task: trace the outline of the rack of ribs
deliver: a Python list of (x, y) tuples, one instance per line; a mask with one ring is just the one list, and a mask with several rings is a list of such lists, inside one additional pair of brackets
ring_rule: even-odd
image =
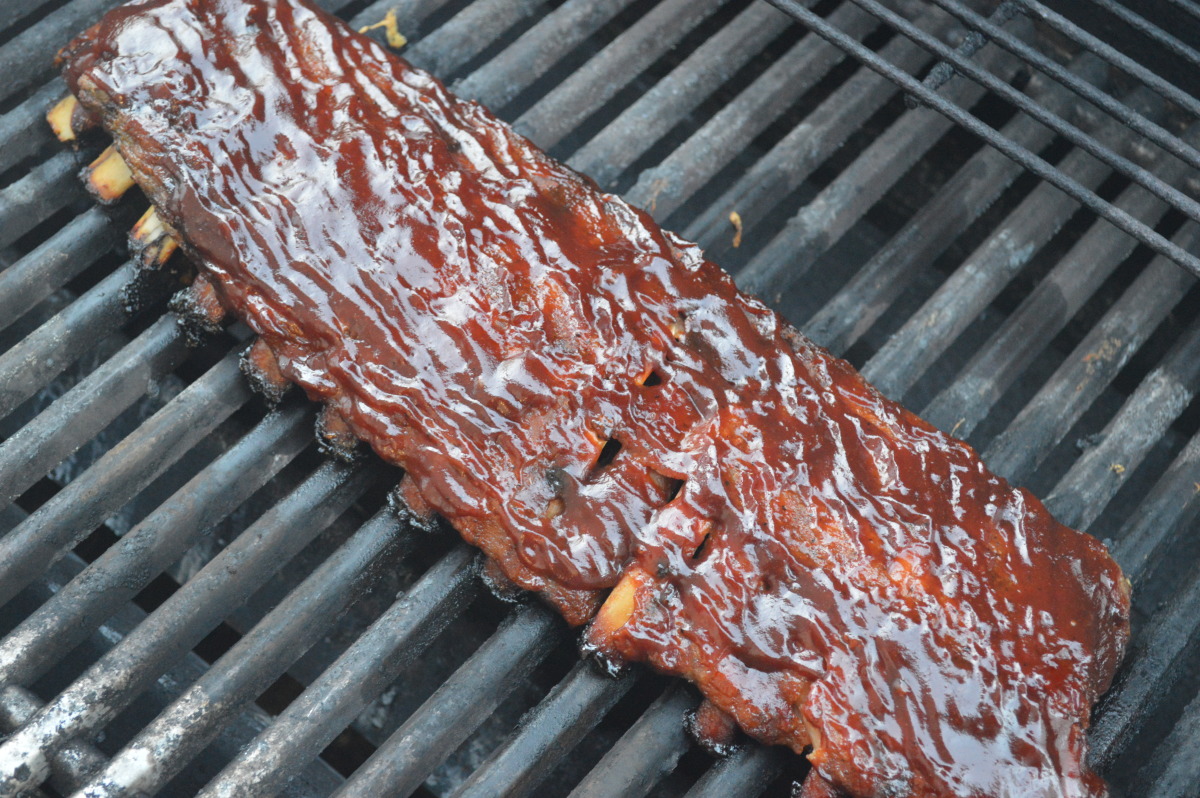
[(196, 268), (195, 280), (176, 303), (193, 331), (215, 328), (231, 313), (258, 334), (243, 362), (254, 383), (272, 400), (293, 383), (325, 407), (319, 432), (335, 450), (359, 440), (406, 473), (399, 490), (414, 514), (439, 514), (488, 556), (490, 573), (535, 593), (584, 630), (585, 648), (609, 666), (640, 661), (690, 680), (706, 698), (694, 725), (714, 736), (736, 725), (757, 740), (808, 753), (815, 776), (804, 787), (806, 796), (1097, 796), (1106, 788), (1085, 764), (1088, 711), (1112, 679), (1128, 637), (1129, 585), (1100, 542), (1057, 523), (1035, 497), (990, 473), (972, 449), (879, 394), (850, 365), (817, 347), (705, 259), (697, 247), (659, 228), (650, 217), (545, 155), (480, 105), (455, 98), (439, 82), (303, 0), (142, 0), (113, 10), (64, 49), (59, 58), (72, 93), (48, 117), (64, 141), (100, 124), (115, 142), (84, 175), (98, 198), (111, 202), (136, 183), (153, 203), (131, 237), (145, 268), (159, 268), (178, 248)]

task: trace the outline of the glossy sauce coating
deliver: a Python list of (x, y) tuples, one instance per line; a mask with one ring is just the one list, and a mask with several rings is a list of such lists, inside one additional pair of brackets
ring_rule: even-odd
[(877, 393), (848, 365), (815, 346), (735, 285), (695, 247), (540, 152), (478, 105), (455, 99), (441, 84), (301, 0), (151, 0), (120, 7), (64, 50), (65, 76), (84, 106), (100, 113), (137, 179), (230, 308), (261, 336), (286, 376), (339, 413), (383, 458), (405, 468), (412, 498), (446, 517), (519, 585), (539, 592), (576, 625), (589, 620), (610, 588), (620, 585), (588, 635), (589, 645), (611, 660), (641, 660), (688, 678), (753, 737), (812, 752), (820, 789), (856, 796), (1101, 796), (1104, 785), (1084, 765), (1086, 719), (1121, 657), (1128, 633), (1128, 586), (1100, 543), (1055, 522), (1036, 499), (988, 472), (973, 451)]

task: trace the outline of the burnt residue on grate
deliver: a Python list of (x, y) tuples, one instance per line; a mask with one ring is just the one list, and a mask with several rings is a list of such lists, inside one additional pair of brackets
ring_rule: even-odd
[[(1196, 204), (1200, 100), (1181, 76), (1200, 65), (1193, 3), (1096, 0), (1090, 14), (1052, 0), (825, 0), (818, 2), (567, 0), (324, 0), (357, 28), (379, 22), (394, 6), (409, 58), (505, 116), (540, 145), (703, 244), (712, 256), (819, 341), (851, 360), (888, 393), (976, 446), (995, 469), (1034, 489), (1060, 518), (1107, 541), (1135, 584), (1134, 644), (1116, 686), (1097, 710), (1091, 736), (1095, 760), (1118, 791), (1179, 796), (1200, 780), (1200, 652), (1200, 542), (1186, 533), (1200, 507), (1200, 294), (1188, 269), (1200, 253)], [(181, 273), (133, 287), (124, 237), (141, 198), (102, 210), (85, 201), (75, 173), (101, 149), (98, 138), (69, 151), (55, 144), (41, 117), (65, 89), (50, 68), (53, 51), (117, 0), (15, 0), (0, 12), (0, 402), (0, 732), (31, 741), (30, 761), (45, 769), (44, 795), (69, 794), (105, 768), (121, 777), (96, 786), (96, 795), (326, 795), (366, 787), (428, 795), (786, 795), (806, 771), (802, 758), (750, 744), (716, 760), (683, 731), (695, 693), (638, 668), (612, 678), (578, 659), (573, 636), (541, 606), (500, 602), (483, 586), (473, 552), (435, 524), (412, 524), (387, 509), (396, 474), (370, 458), (332, 463), (312, 443), (312, 409), (293, 395), (272, 410), (251, 394), (237, 366), (248, 337), (236, 324), (190, 349), (164, 301)]]

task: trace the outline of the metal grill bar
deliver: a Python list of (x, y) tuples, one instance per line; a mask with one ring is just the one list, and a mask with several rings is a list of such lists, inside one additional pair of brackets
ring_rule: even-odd
[[(839, 292), (804, 325), (805, 332), (816, 342), (836, 353), (842, 353), (873, 325), (901, 293), (913, 275), (930, 264), (990, 206), (1021, 174), (1020, 166), (990, 147), (985, 147), (974, 155)], [(1027, 116), (1018, 115), (1001, 130), (1005, 135), (1035, 151), (1045, 147), (1053, 137), (1050, 131)], [(1066, 90), (1053, 85), (1031, 85), (1031, 92), (1050, 108), (1061, 109), (1067, 100)], [(1095, 61), (1084, 61), (1078, 67), (1083, 71), (1094, 71)]]
[(1165, 47), (1174, 54), (1189, 61), (1193, 66), (1200, 67), (1200, 53), (1180, 40), (1114, 0), (1094, 0), (1095, 4), (1139, 32), (1154, 40)]
[(439, 75), (448, 76), (464, 63), (479, 53), (513, 25), (539, 11), (545, 5), (544, 0), (481, 0), (473, 3), (436, 31), (425, 37), (406, 51), (405, 56), (413, 63)]
[(10, 0), (0, 11), (0, 30), (4, 30), (10, 25), (47, 4), (51, 0)]
[(543, 18), (509, 47), (454, 86), (457, 95), (474, 99), (494, 109), (502, 108), (535, 80), (543, 76), (557, 62), (631, 4), (634, 0), (569, 0)]
[[(1027, 196), (1021, 203), (922, 306), (864, 367), (863, 372), (885, 395), (902, 397), (916, 380), (969, 324), (1059, 231), (1078, 209), (1076, 202), (1052, 186), (1043, 183)], [(1077, 148), (1063, 158), (1058, 169), (1089, 188), (1096, 188), (1111, 174), (1107, 166)], [(1106, 119), (1096, 134), (1103, 140), (1115, 143), (1124, 133), (1118, 123)]]
[[(1186, 651), (1190, 649), (1200, 628), (1194, 609), (1200, 598), (1200, 572), (1176, 596), (1167, 612), (1158, 615), (1147, 630), (1135, 628), (1133, 647), (1118, 681), (1101, 705), (1090, 736), (1092, 760), (1100, 767), (1110, 767), (1179, 674), (1178, 664)], [(1184, 471), (1193, 486), (1200, 474), (1197, 458), (1200, 435), (1196, 437), (1133, 515), (1136, 525), (1113, 551), (1135, 584), (1145, 576), (1149, 557), (1129, 558), (1134, 546), (1149, 538), (1163, 539), (1195, 517), (1199, 503), (1194, 489), (1169, 492)], [(1145, 416), (1145, 406), (1159, 386), (1172, 381), (1170, 373), (1178, 368), (1186, 385), (1175, 390), (1195, 394), (1197, 368), (1192, 362), (1200, 325), (1195, 325), (1176, 345), (1168, 363), (1149, 376), (1107, 429), (1105, 443), (1136, 433), (1136, 421)], [(1086, 502), (1093, 497), (1103, 506), (1115, 494), (1119, 483), (1105, 477), (1111, 470), (1105, 459), (1085, 457), (1059, 484), (1069, 487), (1070, 496), (1060, 487), (1051, 498), (1054, 512), (1063, 514), (1065, 522), (1086, 522), (1089, 511)], [(1127, 447), (1132, 463), (1140, 459), (1150, 445), (1144, 438)], [(1179, 413), (1183, 404), (1168, 402), (1163, 411)], [(1178, 500), (1180, 493), (1189, 497), (1184, 503)], [(1090, 486), (1098, 482), (1098, 491)]]
[(1131, 525), (1112, 549), (1112, 553), (1136, 587), (1142, 575), (1148, 572), (1152, 563), (1156, 561), (1173, 526), (1191, 524), (1200, 508), (1200, 493), (1194, 489), (1200, 478), (1200, 435), (1196, 435), (1179, 453), (1133, 516)]
[(84, 190), (75, 176), (83, 162), (76, 153), (64, 149), (30, 171), (27, 175), (0, 191), (0, 248), (6, 247), (68, 204), (84, 195)]
[(687, 794), (686, 798), (753, 798), (761, 793), (782, 771), (787, 755), (781, 748), (752, 745), (743, 747), (714, 764)]
[[(1072, 470), (1072, 476), (1064, 479), (1055, 495), (1061, 501), (1076, 501), (1078, 498), (1078, 491), (1082, 488), (1087, 487), (1086, 483), (1088, 478), (1084, 475), (1090, 474), (1096, 476), (1095, 472), (1104, 465), (1097, 460), (1095, 460), (1085, 468), (1080, 468), (1077, 472)], [(815, 56), (807, 56), (807, 64), (817, 64), (834, 63), (841, 58), (834, 49), (818, 41), (812, 37), (807, 37), (793, 49), (794, 52), (807, 54), (812, 53), (819, 53), (823, 51), (828, 54), (819, 58)], [(688, 160), (683, 161), (683, 167), (686, 171), (685, 180), (690, 181), (700, 181), (694, 183), (697, 185), (704, 180), (709, 179), (722, 164), (722, 161), (706, 162), (699, 156), (699, 151), (698, 149), (696, 157), (692, 157)], [(1178, 486), (1183, 484), (1182, 480), (1184, 472), (1189, 464), (1194, 468), (1195, 462), (1194, 458), (1186, 461), (1182, 453), (1176, 464), (1181, 464), (1178, 470), (1169, 471), (1160, 482), (1160, 486), (1168, 483), (1169, 478), (1176, 480), (1170, 483)], [(561, 745), (562, 741), (566, 739), (563, 735), (567, 732), (558, 731), (548, 733), (540, 737), (533, 735), (532, 739), (539, 739), (548, 744), (553, 745)], [(1152, 400), (1152, 396), (1159, 396), (1163, 395), (1161, 390), (1154, 392), (1154, 386), (1160, 383), (1143, 382), (1144, 387), (1147, 392), (1146, 397), (1137, 407), (1149, 407)], [(1098, 487), (1098, 492), (1096, 495), (1100, 500), (1107, 501), (1115, 491), (1116, 487), (1111, 482), (1106, 482)], [(653, 780), (657, 778), (657, 774), (647, 775), (651, 773), (651, 764), (647, 761), (643, 761), (643, 765), (635, 770), (639, 778), (650, 778), (650, 784), (653, 784)], [(332, 722), (321, 734), (329, 733), (328, 740), (349, 722), (349, 718), (345, 718), (339, 727), (336, 722)], [(1134, 442), (1121, 450), (1130, 453), (1136, 456), (1144, 456), (1144, 450), (1141, 443)], [(658, 212), (660, 215), (670, 211), (672, 201), (669, 195), (663, 195), (667, 197), (663, 204), (659, 207)], [(309, 761), (320, 749), (321, 745), (316, 745), (314, 750), (310, 741), (309, 746), (308, 759), (301, 757), (295, 761), (302, 762)], [(1112, 423), (1111, 430), (1117, 430), (1126, 429), (1125, 425), (1131, 423), (1127, 420), (1118, 422), (1115, 418)], [(747, 794), (751, 794), (746, 786), (746, 782), (740, 779), (730, 779), (740, 789), (747, 789)], [(681, 68), (678, 74), (681, 83), (685, 83), (688, 78), (689, 72)], [(713, 769), (712, 776), (713, 780), (717, 778), (714, 774), (727, 772), (728, 769), (722, 766)], [(850, 13), (846, 15), (852, 17), (856, 15), (860, 19), (864, 19), (867, 17), (854, 9), (849, 9)], [(460, 723), (462, 717), (461, 713), (455, 713), (450, 716), (453, 723)], [(1062, 435), (1051, 431), (1048, 435), (1055, 439), (1050, 443), (1051, 447)], [(374, 694), (368, 689), (365, 696), (360, 699), (365, 702)], [(374, 22), (382, 15), (382, 11), (372, 18), (364, 20), (367, 22)], [(751, 124), (741, 129), (746, 130), (758, 124), (758, 120), (752, 120)], [(586, 116), (596, 109), (596, 105), (592, 104), (587, 110)], [(743, 94), (743, 96), (750, 95), (751, 99), (754, 96), (749, 87)], [(1083, 407), (1090, 405), (1092, 400), (1087, 398), (1083, 403)], [(513, 8), (514, 4), (501, 4), (502, 8)], [(501, 58), (510, 51), (511, 48), (497, 56), (497, 60)], [(379, 660), (373, 660), (367, 664), (373, 664), (377, 666), (381, 664)], [(896, 38), (893, 44), (908, 43)], [(991, 200), (981, 200), (980, 203), (984, 207)], [(1167, 423), (1167, 419), (1164, 417), (1158, 420), (1158, 423)], [(764, 95), (758, 95), (756, 101), (761, 103)], [(873, 23), (867, 22), (864, 27), (869, 30)], [(1134, 410), (1129, 410), (1130, 414), (1127, 418), (1134, 418)], [(639, 185), (647, 185), (643, 176), (643, 180), (639, 181)], [(286, 745), (287, 741), (280, 738), (279, 743)], [(403, 21), (402, 23), (402, 30), (408, 30)], [(962, 228), (958, 229), (959, 233), (967, 225), (964, 223)], [(703, 782), (696, 784), (697, 791)], [(750, 778), (751, 774), (748, 771), (745, 778)], [(1032, 148), (1036, 150), (1043, 145), (1039, 145)], [(1158, 678), (1165, 679), (1167, 676), (1160, 675)], [(270, 734), (270, 730), (265, 734), (264, 739)], [(1180, 494), (1177, 492), (1173, 494), (1177, 498)], [(1164, 494), (1166, 495), (1167, 488), (1163, 488)], [(242, 794), (240, 791), (229, 794)], [(367, 16), (367, 12), (363, 12), (363, 17)], [(892, 96), (890, 90), (886, 96)], [(1150, 504), (1150, 498), (1148, 498), (1146, 504)], [(681, 150), (671, 157), (676, 157)], [(768, 203), (767, 208), (775, 203)], [(718, 136), (712, 140), (719, 140)], [(440, 619), (436, 623), (443, 623)], [(914, 51), (920, 49), (913, 47)], [(573, 129), (576, 125), (569, 126)], [(1168, 513), (1164, 508), (1163, 513)], [(566, 725), (571, 728), (571, 723)], [(532, 39), (528, 39), (525, 41), (532, 41)], [(287, 771), (294, 772), (294, 769)], [(563, 10), (567, 7), (563, 5)], [(519, 38), (518, 42), (523, 41)], [(976, 215), (970, 218), (976, 218)], [(690, 196), (689, 192), (686, 196)], [(761, 749), (753, 749), (757, 751)], [(524, 85), (529, 85), (528, 82)], [(506, 28), (509, 26), (502, 26)]]
[(49, 770), (48, 756), (76, 736), (96, 729), (111, 719), (162, 673), (173, 659), (196, 644), (210, 629), (222, 620), (229, 608), (238, 606), (271, 575), (336, 518), (360, 495), (367, 485), (368, 469), (327, 462), (282, 502), (242, 534), (81, 677), (0, 744), (0, 794), (16, 794), (45, 780)]
[[(1076, 126), (1054, 115), (973, 61), (956, 58), (954, 62), (957, 70), (1057, 132), (1080, 148), (1107, 164), (1118, 172), (1136, 181), (1195, 220), (1200, 221), (1200, 204), (1162, 181), (1132, 161), (1113, 151)], [(893, 26), (910, 38), (945, 59), (954, 59), (954, 51), (946, 45), (873, 0), (851, 0), (882, 20)], [(1091, 94), (1090, 89), (1071, 78), (1065, 71), (1056, 69), (1055, 77), (1081, 94)], [(1118, 104), (1110, 104), (1109, 113), (1127, 125), (1137, 124), (1131, 114), (1122, 112)], [(952, 0), (936, 0), (940, 4), (944, 2), (949, 5)], [(1189, 158), (1193, 166), (1200, 162)]]
[[(53, 772), (48, 782), (51, 787), (63, 794), (71, 793), (82, 785), (91, 773), (97, 772), (107, 762), (107, 758), (92, 745), (78, 741), (71, 741), (51, 757)], [(14, 728), (24, 724), (41, 708), (42, 704), (33, 693), (19, 688), (7, 687), (0, 698), (0, 723), (6, 728)]]
[(685, 714), (698, 704), (693, 690), (677, 682), (667, 689), (630, 728), (570, 794), (571, 798), (637, 798), (649, 794), (660, 777), (672, 770), (690, 744), (684, 729)]
[[(311, 413), (298, 407), (267, 417), (228, 451), (204, 469), (28, 617), (0, 642), (0, 684), (31, 684), (86, 636), (96, 621), (108, 617), (192, 546), (211, 526), (229, 514), (290, 462), (309, 441), (305, 422), (311, 420)], [(46, 523), (35, 526), (36, 514), (0, 543), (18, 552), (22, 560), (5, 569), (12, 575), (1, 579), (5, 598), (46, 569), (50, 562), (30, 563), (31, 557), (22, 553), (27, 549), (38, 552), (40, 540), (23, 546), (24, 529), (47, 530)], [(70, 536), (66, 546), (90, 530), (90, 525)], [(49, 527), (59, 545), (64, 542), (58, 527)], [(66, 552), (52, 550), (44, 560), (56, 559)], [(64, 528), (69, 532), (79, 527), (72, 525)]]
[(1102, 441), (1084, 453), (1061, 481), (1071, 486), (1070, 491), (1058, 489), (1047, 498), (1046, 503), (1058, 518), (1067, 524), (1085, 527), (1091, 526), (1110, 499), (1138, 466), (1149, 451), (1166, 433), (1170, 425), (1190, 403), (1200, 385), (1200, 358), (1195, 357), (1200, 348), (1200, 324), (1195, 324), (1176, 342), (1170, 354), (1143, 381), (1105, 428)]
[[(945, 429), (956, 428), (956, 434), (967, 436), (1041, 349), (1064, 327), (1102, 283), (1134, 250), (1136, 241), (1099, 219), (1038, 285), (956, 378), (922, 413), (924, 418)], [(1166, 205), (1137, 185), (1131, 185), (1115, 202), (1133, 216), (1155, 225), (1167, 210)], [(1181, 181), (1186, 170), (1176, 162), (1168, 162), (1163, 170), (1164, 176), (1173, 182)], [(940, 353), (946, 344), (931, 343), (931, 347)]]
[(1195, 608), (1200, 605), (1200, 572), (1176, 594), (1169, 606), (1155, 615), (1147, 629), (1135, 633), (1135, 639), (1115, 685), (1101, 702), (1089, 735), (1092, 761), (1102, 768), (1110, 767), (1155, 709), (1180, 671), (1187, 651), (1193, 647), (1200, 624)]
[(1187, 795), (1200, 781), (1200, 758), (1195, 756), (1194, 741), (1200, 738), (1200, 694), (1188, 705), (1167, 738), (1158, 748), (1151, 763), (1150, 770), (1159, 774), (1150, 787), (1149, 794), (1162, 796)]
[[(647, 209), (658, 219), (665, 219), (697, 191), (799, 98), (845, 59), (843, 52), (823, 41), (809, 35), (795, 45), (707, 123), (658, 165), (643, 172), (635, 185), (625, 196), (631, 203)], [(844, 3), (830, 15), (830, 20), (857, 39), (865, 37), (875, 26), (874, 20), (848, 3)]]
[[(4, 329), (68, 281), (79, 274), (110, 250), (119, 239), (117, 229), (99, 208), (93, 208), (75, 218), (34, 250), (11, 266), (0, 272), (0, 330)], [(14, 406), (11, 401), (0, 402), (0, 415), (5, 413), (4, 408)], [(0, 364), (0, 375), (5, 367)], [(5, 358), (0, 362), (12, 363)]]
[[(1080, 345), (1064, 365), (988, 450), (987, 456), (999, 473), (1008, 474), (1031, 469), (1037, 465), (1124, 365), (1157, 324), (1190, 286), (1169, 282), (1169, 271), (1161, 261), (1157, 268), (1149, 270)], [(1062, 408), (1063, 416), (1052, 419), (1034, 419), (1037, 412), (1045, 410), (1048, 405)], [(1156, 286), (1149, 285), (1157, 277), (1166, 284)], [(1126, 332), (1130, 337), (1126, 339), (1119, 337)]]
[(1159, 76), (1105, 42), (1090, 34), (1036, 0), (1012, 0), (1024, 6), (1025, 13), (1044, 22), (1091, 52), (1095, 53), (1112, 65), (1135, 78), (1161, 96), (1175, 103), (1195, 116), (1200, 117), (1200, 102), (1194, 96)]
[[(996, 473), (1006, 475), (1030, 470), (1044, 459), (1056, 441), (1061, 439), (1166, 315), (1196, 283), (1193, 277), (1171, 269), (1167, 259), (1158, 256), (1131, 287), (1092, 329), (1056, 373), (1027, 405), (1009, 427), (987, 450), (985, 459)], [(1179, 244), (1190, 249), (1200, 246), (1200, 227), (1189, 222), (1174, 238)]]
[(1185, 11), (1190, 15), (1194, 17), (1200, 18), (1200, 6), (1190, 0), (1165, 0), (1169, 3)]
[(286, 667), (311, 646), (361, 593), (389, 556), (408, 542), (406, 531), (392, 512), (384, 509), (364, 525), (179, 698), (115, 756), (110, 764), (84, 788), (90, 798), (131, 798), (157, 792), (219, 733), (228, 718), (261, 693)]
[[(80, 661), (89, 662), (101, 658), (145, 619), (146, 613), (134, 604), (127, 604), (92, 632), (86, 641), (74, 650)], [(141, 699), (142, 703), (164, 708), (179, 695), (186, 685), (194, 683), (207, 669), (207, 665), (194, 653), (190, 652), (175, 661), (167, 672), (151, 685)], [(226, 759), (233, 756), (241, 746), (269, 724), (269, 717), (256, 707), (250, 707), (247, 711), (233, 718), (224, 735), (209, 746), (213, 754)], [(307, 798), (328, 794), (340, 780), (329, 767), (319, 760), (313, 760), (298, 771), (294, 779), (300, 788), (285, 792), (289, 798)], [(43, 579), (25, 592), (34, 600), (48, 600), (86, 566), (73, 552), (53, 567)], [(17, 709), (28, 719), (28, 710), (39, 711), (45, 704), (24, 688), (9, 686), (0, 691), (0, 714), (12, 717)], [(107, 758), (96, 751), (97, 757), (86, 769), (74, 766), (84, 764), (71, 760), (64, 763), (65, 768), (56, 775), (70, 782), (68, 788), (59, 790), (64, 794), (73, 792), (107, 763)], [(50, 758), (52, 764), (63, 760), (58, 754), (65, 754), (80, 744), (74, 740)], [(54, 786), (56, 774), (52, 771), (50, 784)], [(207, 765), (196, 770), (202, 772), (211, 769)]]
[[(446, 6), (450, 0), (379, 0), (365, 8), (349, 20), (349, 25), (356, 30), (377, 23), (383, 19), (388, 11), (395, 10), (401, 30), (410, 33), (421, 30), (427, 18)], [(354, 0), (319, 0), (320, 4), (332, 13), (338, 14)]]
[(377, 695), (419, 657), (435, 636), (463, 611), (478, 590), (474, 552), (460, 544), (433, 567), (365, 632), (262, 733), (233, 760), (201, 793), (201, 798), (262, 798), (275, 795), (297, 769), (313, 759)]
[(0, 75), (6, 76), (0, 87), (0, 102), (40, 80), (48, 78), (53, 67), (52, 56), (73, 37), (99, 19), (104, 12), (119, 4), (120, 0), (74, 0), (49, 14), (0, 48)]
[(128, 262), (109, 274), (70, 305), (16, 345), (0, 356), (0, 383), (6, 387), (0, 397), (0, 417), (6, 416), (63, 371), (96, 343), (117, 330), (128, 318), (123, 297), (125, 289), (136, 276), (136, 264)]
[[(923, 85), (936, 92), (957, 74), (952, 64), (940, 60), (923, 80)], [(955, 53), (961, 58), (970, 58), (987, 44), (988, 38), (977, 31), (970, 31), (955, 49)], [(1016, 14), (1016, 8), (1009, 0), (1004, 1), (991, 14), (988, 19), (995, 24), (1001, 25), (1009, 21)], [(918, 102), (909, 94), (905, 99), (911, 107), (917, 107)]]
[(724, 83), (782, 32), (790, 22), (785, 15), (766, 4), (755, 3), (750, 5), (684, 60), (679, 66), (623, 111), (621, 115), (573, 155), (569, 162), (572, 167), (590, 176), (601, 185), (610, 184), (647, 149), (714, 90)]
[(530, 714), (511, 738), (454, 793), (454, 798), (490, 798), (497, 795), (514, 796), (527, 794), (543, 780), (553, 768), (612, 707), (626, 693), (637, 679), (633, 671), (616, 678), (601, 673), (589, 662), (581, 661)]
[(0, 447), (0, 505), (11, 502), (51, 468), (106, 426), (147, 390), (148, 386), (179, 365), (186, 353), (175, 319), (164, 318), (152, 326), (6, 441)]
[(0, 540), (0, 604), (11, 598), (139, 491), (248, 400), (249, 390), (237, 367), (236, 358), (231, 355), (182, 392), (71, 483)]
[[(1158, 614), (1148, 630), (1135, 627), (1134, 647), (1117, 685), (1102, 705), (1092, 735), (1092, 747), (1096, 761), (1112, 763), (1122, 744), (1130, 738), (1163, 695), (1181, 652), (1191, 646), (1200, 625), (1195, 617), (1193, 601), (1200, 600), (1200, 575), (1193, 575), (1187, 585), (1175, 595), (1167, 612)], [(1133, 525), (1112, 551), (1135, 586), (1144, 582), (1163, 553), (1164, 544), (1174, 531), (1190, 525), (1200, 512), (1200, 494), (1194, 487), (1200, 479), (1200, 435), (1196, 435), (1186, 446), (1133, 515)]]
[(727, 0), (666, 0), (657, 5), (583, 66), (551, 91), (535, 106), (521, 116), (513, 125), (517, 130), (546, 150), (557, 144), (587, 116), (609, 100), (637, 74), (663, 54), (720, 7)]
[[(59, 78), (55, 78), (32, 95), (17, 107), (0, 117), (0, 141), (4, 141), (4, 147), (0, 149), (0, 174), (9, 169), (22, 159), (30, 156), (54, 138), (49, 126), (44, 124), (44, 115), (47, 109), (66, 92), (65, 83)], [(0, 21), (0, 30), (4, 27)]]
[[(1115, 474), (1120, 477), (1135, 470), (1155, 441), (1146, 441), (1134, 439), (1122, 448), (1128, 457), (1128, 467), (1121, 469), (1119, 474), (1112, 468), (1113, 460), (1103, 461), (1094, 458), (1079, 461), (1058, 483), (1046, 500), (1047, 507), (1065, 524), (1087, 530), (1103, 508), (1113, 498), (1125, 479), (1109, 480), (1106, 475)], [(1111, 421), (1102, 434), (1106, 443), (1114, 437), (1123, 437), (1127, 430), (1127, 423), (1141, 411), (1143, 398), (1135, 395)], [(1152, 374), (1141, 386), (1152, 393), (1157, 381)], [(1087, 498), (1094, 498), (1098, 505), (1095, 511), (1082, 505)], [(1168, 417), (1173, 408), (1161, 408)]]
[[(996, 131), (953, 102), (930, 90), (906, 72), (887, 62), (794, 0), (768, 0), (863, 63), (917, 96), (934, 109), (1004, 153), (1038, 177), (1056, 186), (1096, 213), (1196, 274), (1200, 274), (1200, 260), (1141, 223), (1107, 203), (1095, 193), (1063, 173), (1025, 147), (997, 135)], [(963, 68), (974, 79), (977, 69), (963, 61), (961, 65), (940, 45), (934, 50), (945, 59)], [(1188, 207), (1196, 204), (1189, 199), (1184, 198)], [(999, 85), (998, 81), (988, 78), (987, 83)], [(1030, 105), (1019, 102), (1018, 107)], [(1046, 115), (1039, 112), (1035, 118)], [(1167, 192), (1168, 202), (1172, 192)]]
[[(704, 213), (699, 214), (684, 233), (706, 247), (714, 247), (716, 231), (726, 231), (726, 217), (730, 211), (737, 210), (750, 228), (787, 194), (796, 188), (858, 128), (896, 94), (896, 87), (866, 70), (860, 70), (837, 92), (826, 100), (775, 146)], [(913, 44), (900, 39), (889, 42), (881, 52), (907, 68), (918, 69), (929, 62), (929, 56)], [(943, 14), (925, 20), (942, 31), (948, 22)]]
[(403, 797), (414, 792), (434, 768), (452, 751), (489, 715), (516, 684), (518, 676), (529, 671), (542, 660), (559, 638), (552, 633), (562, 622), (550, 609), (530, 603), (521, 607), (508, 616), (487, 642), (438, 689), (354, 774), (335, 795), (344, 798), (362, 795)]
[(1006, 31), (954, 0), (933, 0), (936, 4), (986, 36), (992, 41), (1054, 79), (1111, 116), (1193, 167), (1200, 167), (1200, 153), (1188, 142), (1177, 137), (1155, 122), (1106, 93), (1075, 77), (1057, 63)]
[[(806, 204), (787, 224), (735, 277), (740, 287), (751, 293), (780, 295), (789, 288), (815, 264), (816, 258), (838, 240), (922, 157), (951, 126), (949, 121), (923, 109), (909, 110), (868, 146), (866, 150), (812, 201)], [(774, 166), (776, 178), (760, 187), (749, 187), (735, 200), (729, 198), (727, 207), (738, 209), (744, 218), (762, 215), (798, 185), (816, 164), (807, 162), (804, 171), (796, 171), (780, 158), (782, 154), (802, 145), (802, 138), (794, 132), (755, 170), (761, 177), (768, 162)], [(985, 92), (971, 83), (956, 83), (948, 89), (948, 94), (965, 105), (973, 105)]]

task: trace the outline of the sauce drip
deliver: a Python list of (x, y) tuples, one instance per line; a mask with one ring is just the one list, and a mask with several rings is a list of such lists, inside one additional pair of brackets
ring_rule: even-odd
[[(437, 81), (301, 0), (143, 0), (117, 9), (63, 51), (68, 82), (87, 108), (100, 113), (139, 182), (230, 308), (263, 338), (286, 376), (337, 411), (382, 458), (404, 468), (416, 498), (448, 519), (520, 586), (539, 592), (576, 625), (588, 621), (608, 591), (618, 585), (587, 642), (610, 660), (644, 661), (695, 681), (707, 698), (757, 739), (811, 752), (822, 789), (863, 796), (1102, 795), (1103, 783), (1086, 769), (1084, 730), (1091, 704), (1108, 685), (1128, 637), (1129, 587), (1099, 542), (1056, 523), (1037, 499), (990, 473), (972, 450), (880, 395), (849, 365), (818, 348), (734, 284), (693, 245), (663, 231), (647, 216), (546, 156), (479, 105), (455, 98)], [(622, 600), (619, 623), (604, 622)]]

